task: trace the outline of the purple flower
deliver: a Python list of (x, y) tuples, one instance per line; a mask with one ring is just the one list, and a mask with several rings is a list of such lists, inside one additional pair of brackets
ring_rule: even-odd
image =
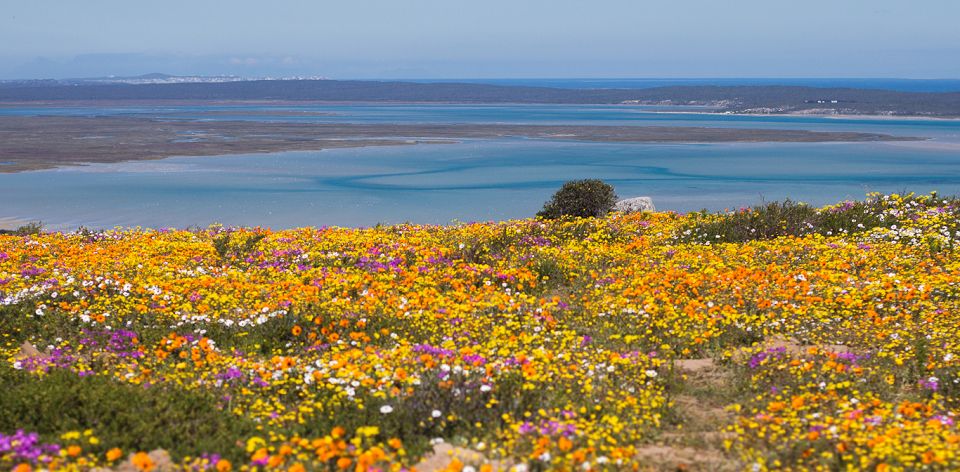
[(441, 348), (437, 347), (427, 344), (418, 344), (413, 346), (413, 352), (424, 353), (440, 356), (452, 356), (456, 353), (454, 351)]
[(227, 371), (219, 374), (218, 373), (216, 377), (223, 380), (227, 380), (227, 381), (239, 378), (243, 376), (243, 374), (241, 370), (235, 367), (230, 367)]
[(482, 356), (475, 354), (469, 354), (471, 355), (466, 355), (461, 358), (469, 364), (482, 365), (486, 363), (486, 359)]
[(855, 203), (850, 201), (846, 201), (839, 205), (834, 207), (829, 210), (830, 213), (839, 213), (847, 211), (852, 209), (855, 207)]
[(269, 386), (269, 383), (264, 380), (260, 377), (256, 377), (253, 379), (253, 383), (261, 387), (265, 387)]
[(37, 276), (47, 271), (45, 269), (33, 266), (27, 266), (22, 268), (20, 274), (24, 277), (30, 277)]
[(765, 360), (769, 358), (780, 358), (784, 356), (786, 352), (786, 348), (782, 347), (768, 349), (752, 356), (748, 363), (748, 364), (751, 369), (755, 369), (762, 365)]
[(529, 235), (524, 237), (519, 241), (521, 245), (526, 246), (530, 246), (537, 247), (548, 246), (552, 243), (547, 239), (541, 236), (531, 236)]
[[(529, 422), (523, 422), (518, 429), (519, 434), (523, 435), (531, 433), (535, 431), (535, 429), (533, 425)], [(3, 450), (1, 449), (0, 449), (1, 452)]]
[(939, 379), (932, 376), (926, 379), (921, 379), (919, 382), (920, 386), (927, 389), (936, 392), (939, 388)]
[(20, 461), (27, 461), (35, 463), (40, 462), (48, 462), (52, 460), (54, 456), (58, 455), (60, 450), (60, 446), (55, 444), (44, 444), (39, 442), (39, 435), (35, 432), (27, 433), (22, 430), (18, 430), (12, 435), (6, 435), (0, 432), (0, 457), (8, 457), (15, 462)]
[(946, 426), (953, 426), (955, 423), (954, 419), (946, 415), (939, 415), (934, 418), (936, 419)]

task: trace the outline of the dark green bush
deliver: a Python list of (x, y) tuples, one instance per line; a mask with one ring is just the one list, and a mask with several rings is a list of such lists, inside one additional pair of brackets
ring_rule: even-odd
[(584, 217), (601, 217), (611, 211), (616, 202), (617, 197), (612, 186), (598, 179), (587, 179), (566, 182), (552, 197), (536, 216), (551, 219), (565, 216)]
[(119, 382), (97, 375), (82, 377), (73, 372), (55, 369), (43, 378), (13, 369), (4, 363), (0, 368), (0, 431), (9, 434), (19, 429), (38, 432), (46, 442), (59, 442), (59, 436), (66, 432), (93, 429), (104, 447), (120, 447), (127, 452), (164, 448), (177, 458), (188, 455), (196, 456), (204, 452), (218, 453), (237, 463), (245, 462), (244, 451), (235, 444), (238, 439), (256, 434), (256, 424), (223, 410), (215, 394), (158, 386), (148, 388)]

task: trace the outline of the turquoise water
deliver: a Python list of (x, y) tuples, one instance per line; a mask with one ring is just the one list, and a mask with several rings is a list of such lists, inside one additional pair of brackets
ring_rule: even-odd
[(868, 192), (931, 191), (960, 194), (960, 121), (932, 120), (833, 119), (804, 117), (747, 117), (676, 113), (652, 113), (649, 109), (630, 107), (559, 106), (343, 105), (296, 108), (336, 114), (325, 116), (261, 116), (251, 112), (262, 108), (233, 109), (237, 114), (205, 114), (218, 107), (1, 109), (2, 114), (130, 114), (176, 119), (236, 119), (329, 122), (480, 122), (618, 125), (670, 125), (863, 131), (929, 137), (928, 141), (892, 143), (818, 143), (670, 144), (596, 143), (519, 139), (471, 140), (455, 144), (378, 147), (211, 157), (178, 157), (161, 160), (78, 167), (0, 175), (0, 218), (39, 219), (54, 228), (133, 226), (205, 226), (212, 223), (282, 227), (309, 225), (363, 226), (406, 221), (432, 223), (530, 217), (563, 181), (578, 178), (601, 178), (613, 183), (621, 196), (651, 195), (659, 208), (680, 211), (733, 208), (786, 197), (817, 204), (862, 197)]

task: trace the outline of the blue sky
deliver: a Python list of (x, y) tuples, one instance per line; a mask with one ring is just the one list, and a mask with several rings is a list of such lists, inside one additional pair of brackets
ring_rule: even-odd
[(698, 77), (861, 77), (960, 78), (960, 0), (550, 0), (261, 0), (168, 0), (151, 2), (134, 0), (4, 0), (0, 13), (0, 78), (79, 77), (163, 72), (175, 74), (317, 75), (340, 78)]

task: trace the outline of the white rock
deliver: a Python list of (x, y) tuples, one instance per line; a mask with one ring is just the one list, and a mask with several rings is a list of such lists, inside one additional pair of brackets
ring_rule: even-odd
[(616, 203), (614, 207), (614, 211), (627, 212), (640, 212), (644, 211), (655, 212), (656, 209), (652, 200), (650, 197), (635, 197), (621, 200)]

